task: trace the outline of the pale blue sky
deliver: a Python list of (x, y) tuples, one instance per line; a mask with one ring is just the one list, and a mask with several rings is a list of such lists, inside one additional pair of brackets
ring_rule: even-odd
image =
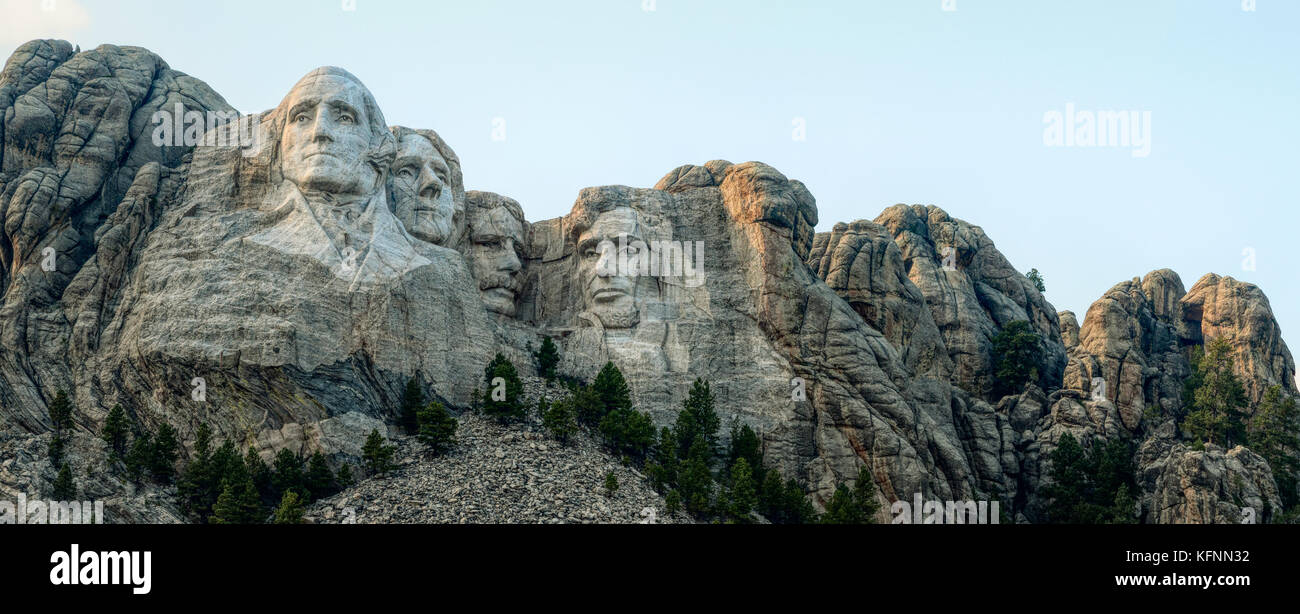
[[(1053, 305), (1079, 313), (1115, 283), (1165, 266), (1180, 272), (1187, 288), (1208, 271), (1260, 284), (1290, 338), (1300, 329), (1300, 289), (1296, 285), (1300, 117), (1300, 1), (1257, 0), (1255, 12), (1242, 10), (1242, 0), (955, 0), (956, 11), (942, 11), (942, 0), (807, 2), (655, 0), (655, 11), (643, 11), (643, 0), (412, 2), (356, 0), (356, 11), (344, 11), (341, 0), (277, 0), (188, 3), (121, 0), (57, 0), (52, 14), (29, 10), (41, 0), (0, 0), (9, 19), (0, 38), (6, 52), (25, 39), (59, 34), (86, 49), (104, 43), (142, 45), (162, 55), (172, 67), (203, 79), (244, 113), (269, 109), (309, 68), (337, 64), (359, 76), (374, 92), (390, 123), (437, 129), (461, 155), (467, 186), (516, 197), (532, 221), (563, 215), (584, 186), (611, 184), (650, 186), (674, 166), (716, 159), (763, 161), (806, 183), (817, 199), (823, 231), (838, 221), (873, 217), (892, 203), (934, 204), (983, 228), (1017, 267), (1043, 271)], [(1043, 114), (1071, 103), (1081, 110), (1151, 111), (1152, 148), (1146, 159), (1119, 148), (1048, 148), (1043, 145)], [(506, 141), (492, 141), (492, 119), (505, 118)], [(1243, 271), (1243, 248), (1255, 249), (1257, 271)], [(807, 140), (792, 140), (792, 120), (806, 120)]]

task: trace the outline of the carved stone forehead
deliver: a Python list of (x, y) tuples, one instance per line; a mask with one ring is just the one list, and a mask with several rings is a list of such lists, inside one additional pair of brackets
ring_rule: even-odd
[(504, 205), (490, 209), (477, 209), (470, 226), (473, 238), (478, 239), (489, 237), (509, 237), (517, 241), (522, 241), (524, 236), (524, 229), (522, 224)]
[(280, 106), (286, 110), (301, 97), (317, 95), (322, 96), (337, 96), (345, 98), (352, 98), (366, 116), (367, 123), (373, 131), (376, 125), (386, 132), (386, 122), (370, 90), (354, 75), (343, 69), (335, 67), (320, 67), (306, 74), (294, 85), (282, 101)]

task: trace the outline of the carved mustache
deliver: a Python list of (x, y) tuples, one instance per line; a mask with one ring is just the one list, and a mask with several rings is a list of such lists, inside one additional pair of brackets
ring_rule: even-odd
[(479, 282), (479, 290), (484, 291), (499, 288), (505, 289), (513, 292), (517, 292), (519, 288), (519, 283), (515, 277), (506, 273), (495, 272), (485, 275)]

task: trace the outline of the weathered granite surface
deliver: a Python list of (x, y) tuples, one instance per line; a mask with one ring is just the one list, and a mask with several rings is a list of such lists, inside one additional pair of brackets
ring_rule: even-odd
[[(1294, 362), (1261, 290), (1211, 273), (1185, 292), (1179, 276), (1165, 269), (1111, 288), (1082, 318), (1056, 310), (980, 228), (932, 206), (893, 205), (874, 219), (840, 223), (819, 234), (816, 201), (805, 185), (758, 161), (678, 166), (652, 187), (586, 187), (563, 218), (528, 222), (523, 205), (505, 195), (464, 189), (461, 160), (435, 131), (386, 126), (379, 103), (356, 77), (337, 67), (312, 70), (266, 113), (240, 117), (219, 95), (142, 48), (106, 46), (79, 53), (63, 41), (34, 41), (19, 49), (0, 73), (0, 212), (0, 433), (15, 457), (0, 472), (5, 492), (43, 489), (55, 474), (37, 452), (50, 433), (48, 406), (57, 390), (67, 390), (75, 405), (71, 456), (84, 468), (82, 489), (112, 497), (126, 520), (169, 521), (154, 492), (113, 495), (113, 478), (89, 469), (104, 449), (92, 436), (115, 403), (146, 425), (172, 424), (187, 445), (199, 423), (262, 452), (323, 450), (336, 460), (356, 459), (366, 432), (389, 429), (408, 378), (456, 410), (466, 408), (493, 353), (502, 352), (526, 375), (536, 374), (530, 353), (549, 335), (561, 347), (561, 374), (589, 380), (607, 360), (624, 371), (637, 407), (661, 425), (672, 423), (693, 379), (710, 380), (721, 416), (754, 426), (773, 465), (806, 486), (818, 504), (866, 465), (882, 499), (999, 499), (1018, 520), (1042, 521), (1049, 454), (1061, 436), (1135, 439), (1143, 519), (1150, 522), (1225, 522), (1244, 506), (1277, 505), (1278, 495), (1268, 464), (1248, 448), (1191, 450), (1168, 424), (1146, 424), (1146, 407), (1179, 408), (1191, 346), (1225, 336), (1252, 401), (1274, 384), (1295, 395)], [(992, 399), (992, 338), (1016, 320), (1027, 320), (1040, 337), (1043, 360), (1036, 380), (1018, 395)], [(180, 104), (179, 131), (158, 132)]]

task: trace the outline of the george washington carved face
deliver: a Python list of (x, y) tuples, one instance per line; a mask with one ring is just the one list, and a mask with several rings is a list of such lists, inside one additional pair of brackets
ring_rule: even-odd
[(280, 143), (280, 163), (283, 176), (304, 191), (344, 196), (361, 196), (374, 190), (379, 181), (379, 170), (370, 164), (370, 153), (388, 133), (376, 134), (375, 128), (376, 118), (382, 125), (382, 118), (372, 117), (376, 110), (368, 92), (357, 80), (349, 75), (322, 70), (314, 71), (302, 79), (290, 92), (283, 103), (284, 112)]

